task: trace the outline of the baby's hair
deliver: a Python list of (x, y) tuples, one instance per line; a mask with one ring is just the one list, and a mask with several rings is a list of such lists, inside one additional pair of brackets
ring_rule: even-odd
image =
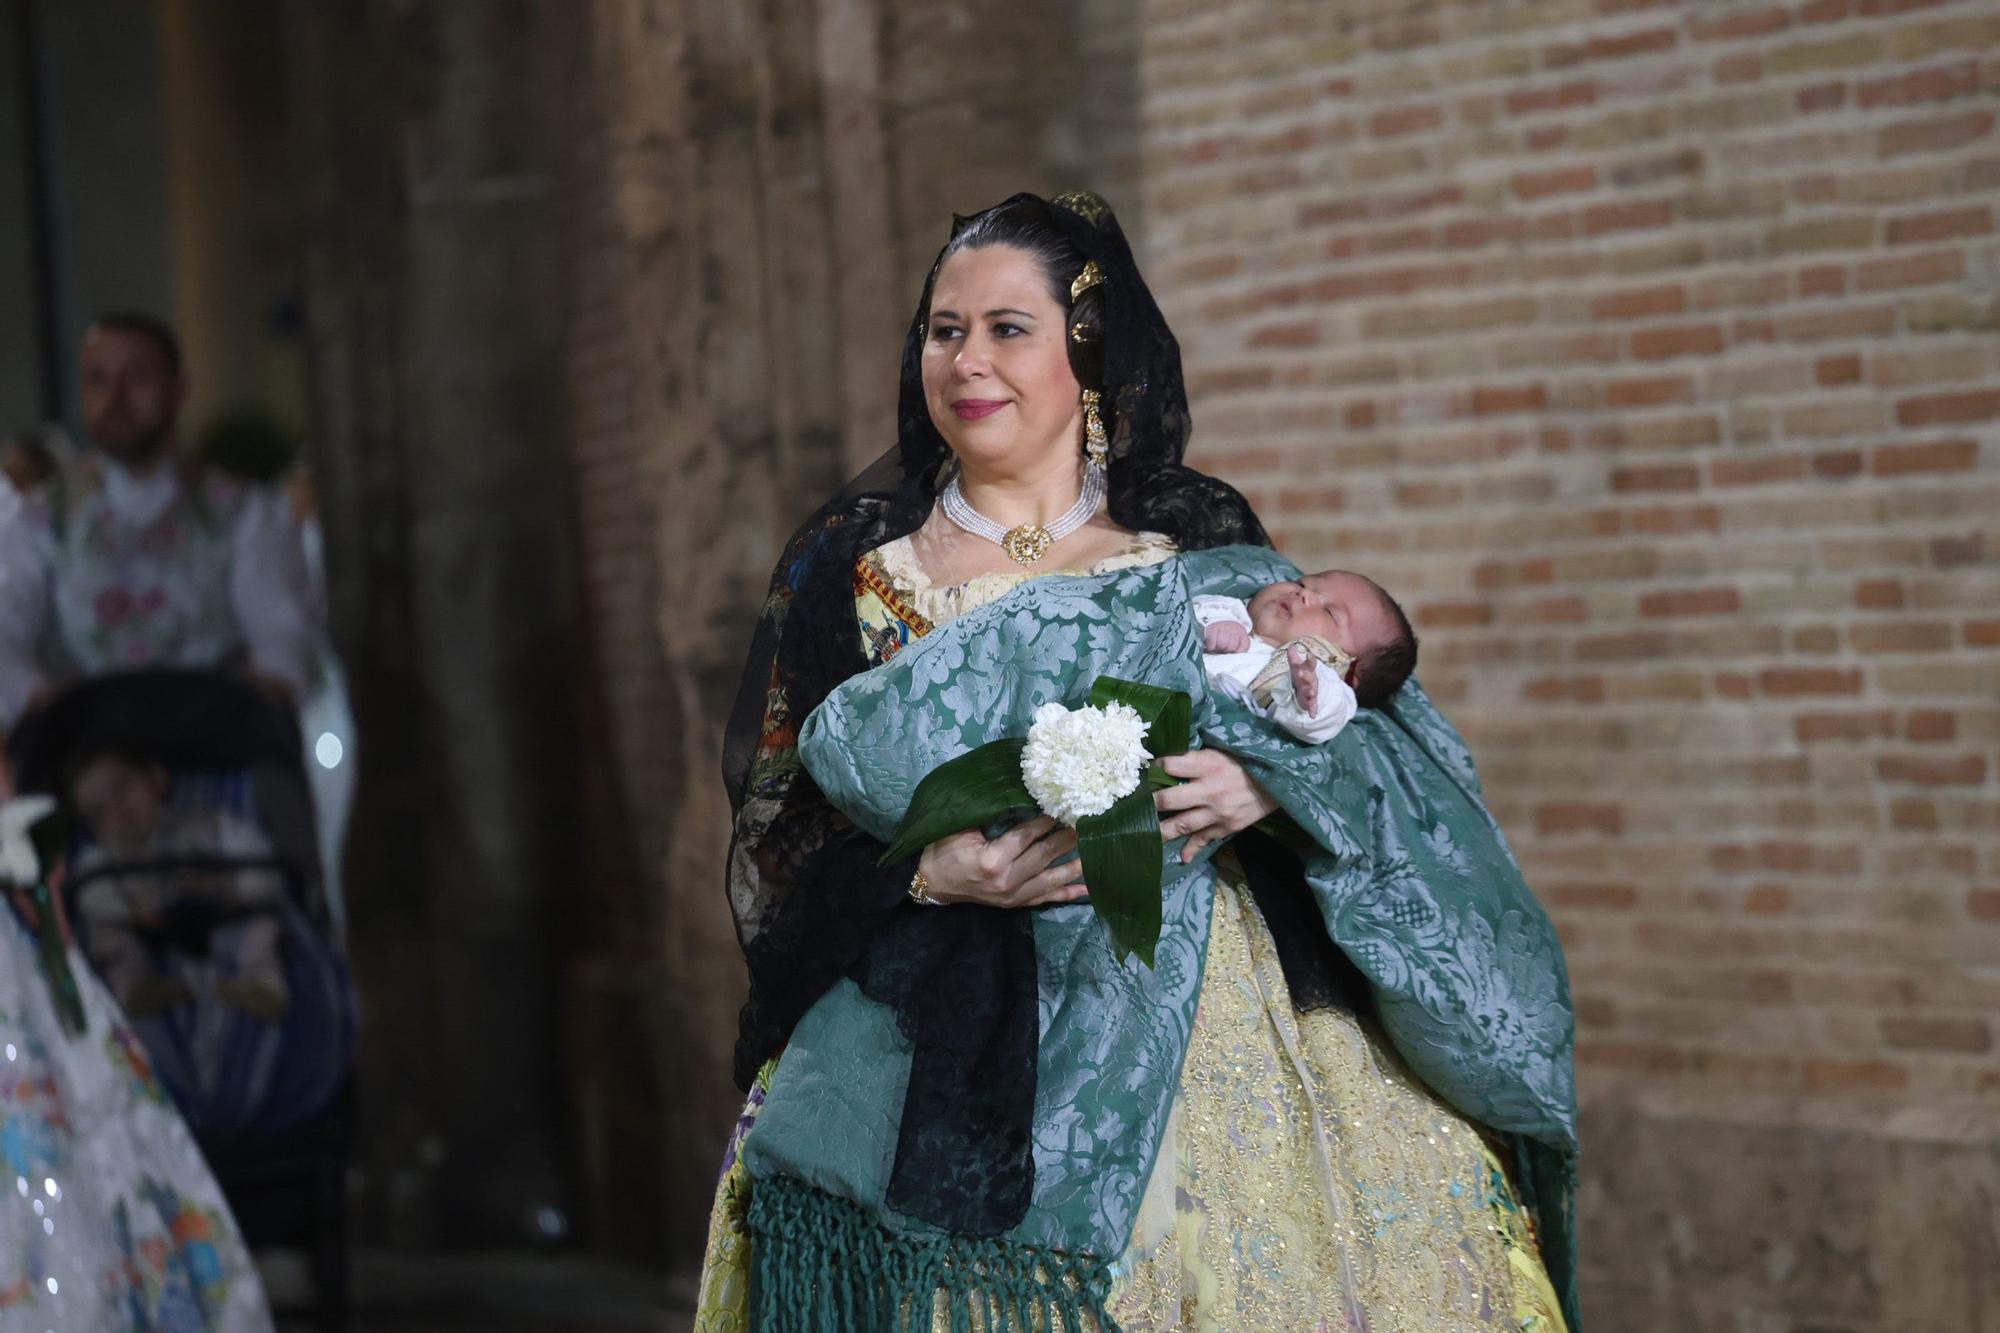
[(88, 768), (99, 760), (113, 760), (164, 778), (171, 782), (171, 770), (157, 755), (148, 753), (139, 747), (108, 741), (86, 743), (66, 758), (59, 769), (63, 791), (71, 791)]
[(1355, 660), (1353, 685), (1357, 702), (1361, 708), (1379, 709), (1390, 701), (1414, 672), (1418, 654), (1418, 639), (1401, 605), (1381, 586), (1369, 580), (1396, 625), (1396, 634), (1388, 643), (1361, 655)]

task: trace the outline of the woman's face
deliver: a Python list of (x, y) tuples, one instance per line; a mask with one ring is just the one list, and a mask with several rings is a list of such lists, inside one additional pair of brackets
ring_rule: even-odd
[(946, 260), (934, 284), (921, 368), (929, 415), (945, 440), (967, 469), (988, 475), (1035, 476), (1058, 464), (1081, 461), (1081, 389), (1069, 364), (1065, 311), (1051, 293), (1049, 278), (1031, 255), (1012, 246), (998, 245), (960, 251)]

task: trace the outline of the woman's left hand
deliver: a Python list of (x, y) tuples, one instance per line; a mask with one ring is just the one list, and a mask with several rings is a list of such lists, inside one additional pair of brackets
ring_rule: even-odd
[(1155, 793), (1155, 804), (1160, 813), (1163, 841), (1186, 835), (1187, 840), (1179, 859), (1189, 863), (1206, 845), (1241, 831), (1280, 808), (1277, 803), (1255, 783), (1237, 759), (1221, 751), (1204, 749), (1165, 757), (1158, 762), (1168, 774), (1184, 781)]

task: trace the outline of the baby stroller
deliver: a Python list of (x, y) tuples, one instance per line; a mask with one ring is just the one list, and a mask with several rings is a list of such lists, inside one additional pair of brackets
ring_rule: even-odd
[[(79, 819), (63, 893), (78, 944), (126, 1005), (128, 1019), (201, 1144), (249, 1243), (303, 1245), (310, 1250), (323, 1326), (341, 1327), (345, 1302), (344, 1175), (352, 1123), (351, 1067), (357, 1021), (351, 983), (335, 941), (296, 717), (246, 682), (226, 673), (155, 669), (98, 678), (80, 684), (22, 723), (8, 742), (19, 787), (77, 802), (107, 772), (126, 781), (120, 801), (98, 807), (97, 832)], [(246, 977), (261, 983), (263, 1003), (244, 1001)], [(106, 911), (142, 898), (145, 910)]]

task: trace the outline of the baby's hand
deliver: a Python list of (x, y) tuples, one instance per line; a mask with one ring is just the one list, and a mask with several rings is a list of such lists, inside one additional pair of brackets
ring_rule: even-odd
[(1318, 693), (1317, 661), (1302, 644), (1292, 643), (1286, 651), (1295, 701), (1302, 712), (1308, 717), (1317, 717)]
[(1204, 650), (1209, 653), (1228, 654), (1241, 653), (1249, 650), (1251, 639), (1250, 631), (1241, 625), (1232, 621), (1222, 621), (1204, 626)]

